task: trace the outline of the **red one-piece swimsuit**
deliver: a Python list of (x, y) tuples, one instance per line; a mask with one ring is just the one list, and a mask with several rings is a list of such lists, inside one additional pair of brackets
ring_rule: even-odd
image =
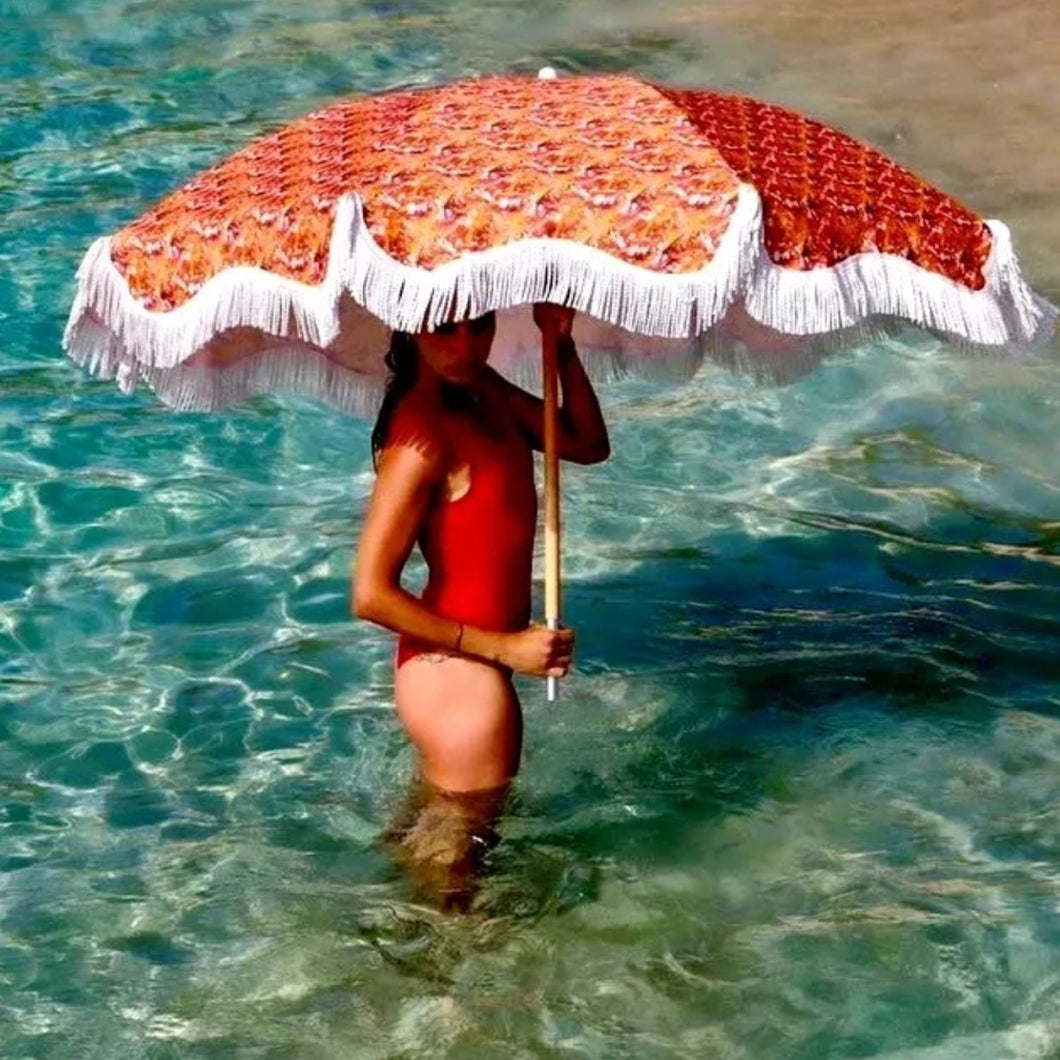
[[(503, 438), (495, 439), (461, 415), (433, 413), (414, 398), (407, 398), (396, 408), (387, 444), (418, 438), (445, 445), (450, 473), (467, 465), (471, 479), (467, 491), (449, 500), (442, 486), (427, 511), (418, 542), (428, 568), (428, 581), (422, 596), (423, 603), (440, 616), (490, 631), (513, 631), (527, 627), (531, 612), (531, 576), (537, 512), (537, 499), (532, 450), (526, 435), (516, 425), (508, 423)], [(417, 654), (447, 649), (401, 634), (396, 648), (395, 669)]]

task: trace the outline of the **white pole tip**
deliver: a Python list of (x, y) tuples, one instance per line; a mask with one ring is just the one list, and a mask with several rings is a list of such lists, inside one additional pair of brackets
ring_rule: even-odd
[(538, 73), (538, 78), (542, 80), (551, 80), (557, 78), (557, 71), (552, 67), (548, 66), (540, 69)]

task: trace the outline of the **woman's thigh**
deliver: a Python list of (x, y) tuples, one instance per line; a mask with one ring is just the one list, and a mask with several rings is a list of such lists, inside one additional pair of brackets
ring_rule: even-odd
[(519, 702), (509, 675), (492, 666), (466, 657), (427, 654), (411, 657), (398, 668), (395, 683), (397, 714), (422, 758), (422, 770), (428, 781), (451, 791), (467, 791), (498, 787), (508, 781), (518, 770), (522, 739), (522, 720)]

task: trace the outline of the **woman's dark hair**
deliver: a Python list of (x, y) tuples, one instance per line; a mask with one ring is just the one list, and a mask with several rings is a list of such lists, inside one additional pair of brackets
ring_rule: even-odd
[(384, 360), (388, 373), (384, 396), (371, 437), (373, 467), (377, 469), (379, 456), (385, 444), (390, 423), (399, 400), (412, 389), (417, 377), (418, 353), (414, 337), (409, 332), (393, 331), (389, 349)]

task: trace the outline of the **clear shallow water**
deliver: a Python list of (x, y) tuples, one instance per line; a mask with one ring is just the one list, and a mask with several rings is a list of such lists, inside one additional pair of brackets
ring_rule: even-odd
[[(763, 389), (710, 366), (681, 390), (625, 381), (603, 393), (616, 454), (605, 467), (571, 469), (565, 477), (566, 618), (579, 629), (579, 670), (550, 708), (535, 682), (522, 683), (529, 730), (522, 778), (482, 900), (485, 918), (448, 920), (412, 902), (377, 844), (404, 792), (412, 761), (390, 706), (389, 636), (348, 618), (347, 575), (370, 481), (367, 424), (286, 396), (256, 400), (221, 418), (175, 413), (86, 378), (58, 352), (75, 267), (90, 238), (123, 222), (190, 173), (266, 128), (343, 92), (506, 67), (621, 68), (780, 95), (769, 58), (720, 32), (708, 41), (632, 26), (625, 7), (310, 3), (293, 10), (262, 3), (183, 5), (179, 14), (123, 3), (6, 5), (0, 57), (0, 795), (0, 1054), (7, 1058), (522, 1056), (946, 1059), (1055, 1056), (1060, 1044), (1060, 668), (1060, 372), (1053, 366), (972, 365), (922, 338), (850, 351), (788, 387)], [(864, 135), (889, 125), (892, 115), (865, 112)], [(661, 10), (659, 26), (684, 18), (677, 3)], [(1050, 256), (1029, 231), (1028, 254)]]

